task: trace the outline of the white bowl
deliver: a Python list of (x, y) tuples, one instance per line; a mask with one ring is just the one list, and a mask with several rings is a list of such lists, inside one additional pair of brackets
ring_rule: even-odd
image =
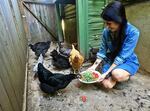
[[(101, 76), (100, 72), (93, 70), (95, 71), (91, 70), (88, 70), (92, 72), (93, 72), (97, 73), (99, 76), (97, 80), (88, 82), (86, 81), (81, 80), (83, 79), (79, 79), (79, 81), (86, 84), (90, 84), (98, 82), (98, 80), (99, 80)], [(81, 75), (85, 73), (87, 71), (83, 71), (82, 73), (81, 71)]]

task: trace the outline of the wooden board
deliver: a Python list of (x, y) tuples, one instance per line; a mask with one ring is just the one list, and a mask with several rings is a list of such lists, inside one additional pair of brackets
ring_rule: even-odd
[(26, 67), (26, 62), (27, 44), (27, 40), (26, 38), (24, 29), (21, 15), (17, 0), (1, 0), (0, 3), (0, 33), (1, 31), (0, 38), (0, 85), (0, 89), (2, 93), (2, 96), (0, 100), (0, 105), (1, 105), (0, 109), (3, 111), (21, 111), (22, 109), (23, 96), (24, 88), (24, 79)]
[[(47, 27), (57, 36), (58, 35), (57, 32), (56, 22), (55, 5), (47, 5), (33, 4), (29, 4), (31, 3), (27, 4), (26, 2), (27, 7), (31, 10), (38, 19)], [(35, 43), (41, 41), (45, 41), (52, 40), (52, 37), (45, 29), (36, 19), (27, 9), (24, 9), (26, 18), (26, 20), (28, 27), (30, 35), (29, 41), (32, 43)]]

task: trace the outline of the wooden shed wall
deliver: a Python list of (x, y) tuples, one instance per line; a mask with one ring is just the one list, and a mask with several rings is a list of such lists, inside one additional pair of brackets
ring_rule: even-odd
[(96, 48), (99, 46), (100, 42), (100, 37), (102, 33), (102, 30), (104, 26), (102, 19), (100, 17), (100, 13), (102, 10), (102, 9), (107, 2), (107, 0), (77, 0), (77, 22), (78, 42), (80, 47), (79, 47), (81, 52), (82, 52), (88, 59), (90, 50), (91, 47)]
[[(138, 56), (140, 64), (141, 64), (140, 67), (143, 70), (150, 73), (150, 66), (149, 68), (150, 64), (150, 36), (149, 38), (150, 32), (150, 12), (149, 14), (150, 10), (150, 1), (146, 1), (148, 2), (143, 2), (139, 3), (126, 7), (127, 17), (129, 21), (130, 22), (136, 26), (140, 31), (140, 36), (138, 44), (136, 48), (136, 52)], [(138, 12), (137, 10), (138, 8)]]
[(99, 47), (100, 41), (102, 34), (102, 33), (104, 26), (103, 20), (100, 18), (100, 14), (102, 11), (102, 9), (107, 2), (105, 1), (107, 0), (88, 0), (88, 37), (87, 39), (88, 43), (87, 45), (88, 49), (92, 47), (96, 48)]
[[(30, 10), (34, 13), (39, 20), (43, 22), (46, 27), (47, 27), (57, 36), (56, 18), (55, 11), (55, 5), (53, 4), (49, 4), (45, 5), (41, 4), (37, 4), (31, 3), (33, 4), (27, 3), (26, 4)], [(25, 9), (26, 19), (27, 22), (30, 35), (29, 41), (32, 43), (35, 43), (40, 41), (44, 41), (51, 40), (52, 37), (45, 29), (36, 19), (27, 9)]]
[(17, 0), (0, 0), (0, 111), (21, 111), (22, 109), (23, 96), (24, 88), (24, 79), (26, 67), (26, 56), (27, 50), (26, 46), (27, 42), (24, 31), (23, 24), (21, 16), (19, 9), (18, 2)]
[(77, 25), (76, 20), (76, 6), (72, 4), (67, 4), (64, 8), (65, 18), (64, 16), (65, 28), (65, 41), (68, 43), (72, 43), (70, 44), (75, 43), (77, 42), (77, 28), (76, 23)]

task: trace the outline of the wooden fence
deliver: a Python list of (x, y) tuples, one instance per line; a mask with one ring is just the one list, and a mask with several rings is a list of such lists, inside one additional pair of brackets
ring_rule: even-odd
[(26, 19), (30, 35), (29, 41), (32, 43), (35, 43), (40, 41), (44, 41), (51, 40), (53, 37), (56, 41), (57, 37), (57, 29), (56, 25), (57, 27), (56, 20), (56, 15), (55, 10), (56, 12), (55, 5), (50, 2), (31, 2), (27, 1), (29, 2), (24, 2), (24, 6), (25, 6), (24, 10), (25, 10)]
[(27, 42), (25, 35), (22, 19), (18, 4), (19, 0), (0, 0), (0, 111), (20, 111), (22, 110), (22, 106), (24, 87), (24, 80), (26, 64)]

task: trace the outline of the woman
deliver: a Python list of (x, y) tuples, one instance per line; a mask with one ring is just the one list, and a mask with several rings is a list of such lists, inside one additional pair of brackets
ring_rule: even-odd
[(107, 5), (103, 11), (101, 15), (105, 22), (107, 27), (104, 29), (102, 38), (102, 42), (98, 53), (97, 54), (97, 59), (95, 62), (89, 69), (91, 69), (95, 70), (98, 65), (102, 62), (102, 77), (101, 81), (103, 78), (102, 84), (107, 88), (113, 88), (117, 82), (120, 82), (128, 80), (130, 76), (134, 76), (137, 71), (139, 67), (139, 64), (138, 59), (135, 53), (134, 54), (134, 50), (137, 44), (139, 36), (139, 30), (134, 26), (129, 23), (128, 22), (126, 18), (125, 8), (124, 7), (120, 2), (116, 1)]

